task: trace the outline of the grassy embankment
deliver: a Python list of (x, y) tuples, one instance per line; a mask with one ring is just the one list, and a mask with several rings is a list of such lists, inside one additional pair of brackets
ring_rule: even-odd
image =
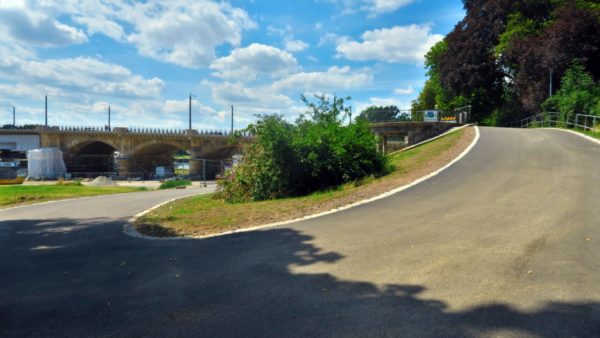
[(159, 208), (139, 219), (136, 225), (139, 231), (147, 235), (160, 236), (199, 236), (218, 233), (263, 224), (292, 219), (328, 210), (369, 198), (411, 182), (443, 166), (454, 158), (468, 146), (474, 136), (473, 128), (459, 130), (441, 138), (413, 149), (390, 156), (390, 160), (396, 169), (389, 175), (379, 178), (369, 178), (357, 183), (344, 185), (332, 190), (314, 193), (308, 196), (248, 203), (229, 204), (221, 200), (213, 199), (211, 195), (202, 195), (176, 201)]
[(580, 129), (574, 129), (575, 131), (583, 134), (600, 140), (600, 131), (593, 132), (588, 130), (585, 131)]
[(129, 192), (142, 191), (147, 190), (144, 188), (120, 187), (97, 187), (85, 186), (75, 183), (66, 183), (68, 184), (45, 185), (20, 185), (0, 186), (0, 208), (10, 206), (35, 203), (63, 199), (79, 197), (112, 194)]

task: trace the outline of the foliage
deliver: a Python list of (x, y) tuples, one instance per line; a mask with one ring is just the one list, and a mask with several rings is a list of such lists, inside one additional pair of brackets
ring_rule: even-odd
[(429, 109), (435, 107), (446, 110), (461, 105), (468, 104), (472, 106), (474, 121), (501, 124), (538, 112), (542, 103), (547, 99), (550, 78), (554, 88), (558, 89), (564, 84), (561, 79), (574, 60), (578, 60), (594, 81), (600, 80), (600, 22), (600, 6), (596, 0), (463, 0), (466, 15), (442, 41), (432, 47), (425, 59), (428, 79), (418, 98), (413, 104), (413, 109)]
[(594, 82), (592, 77), (578, 61), (574, 61), (561, 80), (561, 88), (555, 95), (545, 101), (543, 105), (546, 110), (559, 112), (561, 121), (568, 121), (572, 122), (574, 116), (578, 113), (600, 115), (600, 85)]
[(280, 115), (269, 115), (259, 116), (257, 123), (248, 127), (248, 131), (256, 136), (254, 142), (245, 147), (242, 161), (235, 167), (226, 173), (224, 178), (218, 182), (218, 192), (216, 196), (230, 202), (254, 201), (302, 195), (357, 180), (370, 175), (380, 175), (386, 168), (386, 157), (376, 151), (377, 140), (370, 130), (367, 120), (359, 119), (354, 123), (347, 125), (341, 123), (350, 115), (350, 109), (343, 104), (348, 98), (334, 98), (332, 102), (325, 96), (316, 96), (316, 103), (302, 97), (309, 110), (294, 123), (288, 123)]
[(405, 121), (410, 120), (410, 115), (405, 112), (401, 112), (396, 105), (391, 105), (389, 106), (371, 106), (362, 111), (359, 116), (360, 119), (363, 119), (369, 122), (399, 121)]
[(182, 186), (188, 186), (192, 184), (190, 180), (167, 180), (160, 184), (159, 189), (167, 189), (174, 188)]
[(58, 186), (82, 186), (82, 184), (80, 180), (69, 181), (65, 181), (65, 180), (61, 178), (59, 179), (58, 179), (55, 185)]

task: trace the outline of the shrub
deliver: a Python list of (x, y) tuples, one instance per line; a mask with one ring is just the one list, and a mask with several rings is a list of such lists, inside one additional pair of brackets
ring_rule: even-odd
[(561, 86), (559, 91), (553, 96), (544, 102), (543, 107), (545, 110), (553, 111), (558, 110), (559, 114), (559, 119), (564, 122), (574, 122), (575, 114), (585, 114), (600, 115), (600, 85), (595, 83), (592, 77), (581, 64), (578, 60), (574, 60), (570, 68), (565, 73), (561, 80)]
[(163, 182), (159, 187), (159, 189), (168, 189), (177, 187), (182, 186), (188, 186), (192, 184), (190, 180), (170, 180)]
[(381, 175), (386, 169), (386, 157), (377, 151), (377, 140), (371, 131), (366, 120), (360, 119), (348, 125), (344, 125), (343, 121), (349, 114), (349, 108), (344, 106), (344, 99), (334, 99), (332, 103), (324, 96), (317, 96), (317, 102), (313, 103), (302, 97), (309, 109), (294, 124), (286, 122), (281, 115), (270, 115), (260, 116), (256, 124), (249, 126), (248, 131), (255, 135), (255, 141), (245, 147), (242, 161), (225, 175), (218, 183), (217, 197), (230, 202), (253, 201), (302, 195), (357, 180), (370, 175)]

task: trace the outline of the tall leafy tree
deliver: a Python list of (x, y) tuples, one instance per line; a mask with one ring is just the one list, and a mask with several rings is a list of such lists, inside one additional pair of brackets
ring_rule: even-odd
[(362, 111), (358, 117), (366, 120), (370, 122), (374, 122), (395, 121), (404, 120), (408, 119), (406, 115), (401, 113), (397, 106), (393, 105), (387, 106), (371, 106)]
[(467, 103), (472, 105), (475, 120), (497, 123), (537, 112), (547, 98), (550, 80), (556, 91), (562, 84), (561, 79), (575, 58), (596, 82), (600, 74), (600, 23), (600, 3), (596, 0), (463, 0), (467, 14), (445, 38), (443, 42), (433, 47), (427, 55), (426, 62), (429, 77), (418, 99), (413, 104), (413, 108), (431, 108), (432, 103), (443, 109)]

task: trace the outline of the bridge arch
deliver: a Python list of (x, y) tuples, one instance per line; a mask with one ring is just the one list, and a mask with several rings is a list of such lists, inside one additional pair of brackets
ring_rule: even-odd
[(191, 146), (189, 142), (179, 142), (156, 140), (152, 140), (137, 145), (128, 157), (128, 167), (129, 171), (138, 173), (145, 178), (152, 178), (156, 177), (158, 167), (165, 167), (165, 174), (169, 175), (175, 172), (175, 160), (174, 156), (179, 152), (191, 153)]
[(115, 172), (116, 168), (115, 163), (115, 154), (119, 150), (113, 143), (105, 140), (86, 140), (74, 144), (68, 147), (64, 155), (65, 163), (68, 172), (75, 176), (83, 176), (95, 174), (107, 174)]

